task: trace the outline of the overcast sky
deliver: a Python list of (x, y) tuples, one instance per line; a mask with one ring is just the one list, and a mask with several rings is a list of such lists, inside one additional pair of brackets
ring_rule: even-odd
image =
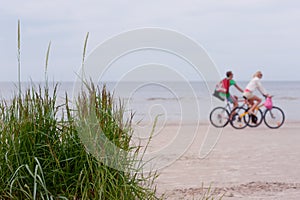
[(54, 0), (48, 1), (36, 0), (16, 1), (12, 0), (6, 1), (0, 0), (0, 70), (0, 81), (17, 81), (17, 20), (21, 20), (21, 51), (22, 81), (32, 80), (37, 81), (43, 80), (44, 76), (45, 57), (48, 44), (51, 40), (51, 49), (49, 61), (49, 78), (58, 81), (71, 81), (76, 79), (76, 72), (80, 69), (84, 41), (86, 33), (89, 32), (87, 55), (98, 45), (113, 36), (125, 31), (145, 27), (156, 27), (170, 29), (186, 35), (202, 45), (219, 68), (220, 73), (224, 74), (226, 70), (233, 70), (236, 80), (249, 80), (256, 69), (264, 72), (264, 80), (300, 80), (300, 1), (294, 0), (215, 0), (203, 1), (195, 0), (183, 1), (175, 0), (153, 1), (132, 0), (128, 1), (72, 0)]

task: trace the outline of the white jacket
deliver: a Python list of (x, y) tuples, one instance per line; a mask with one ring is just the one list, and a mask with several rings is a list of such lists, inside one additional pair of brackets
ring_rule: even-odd
[(252, 92), (254, 92), (257, 88), (263, 95), (267, 95), (267, 93), (265, 89), (263, 87), (261, 83), (260, 78), (256, 77), (254, 77), (248, 84), (246, 87), (246, 90), (248, 90)]

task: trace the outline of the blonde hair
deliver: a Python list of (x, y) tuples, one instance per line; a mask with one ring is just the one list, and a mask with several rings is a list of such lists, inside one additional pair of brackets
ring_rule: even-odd
[(261, 74), (263, 73), (260, 71), (258, 71), (254, 73), (253, 78), (256, 77), (257, 77)]

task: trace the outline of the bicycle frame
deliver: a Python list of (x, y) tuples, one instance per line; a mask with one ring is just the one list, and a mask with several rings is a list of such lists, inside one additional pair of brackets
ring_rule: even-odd
[[(256, 107), (254, 110), (256, 111), (260, 109), (260, 108), (265, 106), (264, 105), (263, 103), (257, 106)], [(250, 113), (247, 111), (245, 112), (240, 115), (241, 118)]]

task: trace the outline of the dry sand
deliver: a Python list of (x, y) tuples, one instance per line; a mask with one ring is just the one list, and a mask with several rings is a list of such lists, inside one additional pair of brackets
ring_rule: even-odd
[[(168, 166), (158, 171), (160, 175), (156, 182), (159, 194), (165, 194), (166, 199), (201, 199), (210, 187), (210, 193), (217, 199), (223, 195), (223, 199), (235, 200), (236, 199), (300, 199), (300, 123), (285, 123), (281, 128), (273, 130), (268, 128), (263, 124), (256, 128), (248, 128), (241, 130), (235, 130), (229, 125), (223, 129), (218, 141), (208, 156), (204, 158), (200, 158), (199, 153), (201, 145), (204, 140), (208, 125), (204, 124), (200, 125), (192, 144), (184, 154)], [(170, 140), (180, 125), (172, 124), (165, 126), (163, 130), (153, 138), (150, 148), (156, 149), (160, 146), (163, 146), (166, 141)], [(186, 124), (181, 125), (187, 130), (194, 131), (195, 124)]]

